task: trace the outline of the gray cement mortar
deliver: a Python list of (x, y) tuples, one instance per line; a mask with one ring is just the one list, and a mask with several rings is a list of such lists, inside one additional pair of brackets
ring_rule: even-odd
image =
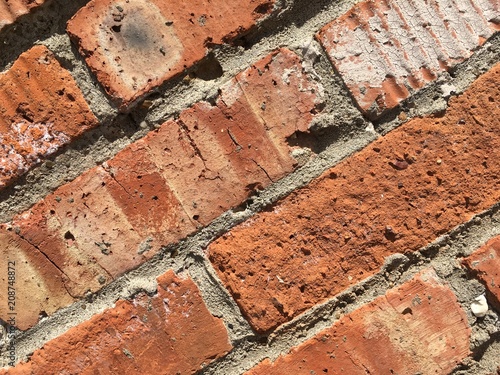
[(204, 251), (213, 240), (266, 207), (274, 204), (294, 190), (304, 186), (324, 171), (368, 144), (382, 134), (401, 125), (398, 114), (405, 112), (408, 118), (444, 111), (450, 96), (463, 92), (477, 77), (499, 61), (499, 34), (495, 35), (468, 60), (426, 87), (387, 115), (371, 124), (362, 117), (342, 81), (334, 72), (321, 48), (313, 38), (314, 33), (326, 23), (348, 10), (356, 2), (348, 1), (333, 3), (324, 0), (313, 2), (301, 0), (283, 3), (283, 12), (265, 21), (256, 29), (232, 45), (215, 48), (212, 56), (222, 69), (223, 74), (210, 80), (197, 78), (201, 63), (160, 87), (149, 98), (151, 104), (147, 109), (140, 104), (127, 114), (118, 114), (64, 32), (65, 22), (88, 1), (81, 0), (69, 3), (62, 0), (51, 0), (35, 11), (0, 32), (0, 45), (4, 46), (0, 60), (0, 69), (7, 69), (19, 54), (34, 44), (44, 44), (50, 48), (64, 67), (69, 70), (81, 88), (88, 103), (102, 124), (66, 147), (20, 179), (18, 183), (0, 194), (0, 221), (7, 221), (16, 213), (26, 209), (62, 184), (75, 178), (84, 171), (107, 160), (129, 144), (199, 100), (210, 100), (216, 96), (218, 88), (242, 69), (279, 47), (288, 47), (303, 57), (311, 76), (324, 87), (326, 107), (312, 126), (311, 133), (319, 140), (318, 147), (301, 160), (301, 168), (265, 189), (179, 243), (167, 247), (151, 260), (119, 278), (98, 292), (41, 320), (34, 328), (18, 334), (15, 340), (19, 358), (23, 360), (46, 342), (110, 307), (120, 298), (128, 299), (141, 292), (155, 294), (157, 277), (169, 269), (181, 274), (186, 273), (195, 281), (212, 314), (223, 319), (235, 349), (227, 356), (211, 364), (200, 372), (206, 374), (240, 374), (267, 358), (274, 359), (331, 325), (341, 317), (407, 280), (424, 268), (433, 267), (441, 278), (449, 283), (466, 312), (473, 331), (471, 343), (472, 355), (454, 374), (488, 374), (495, 370), (500, 356), (499, 313), (491, 310), (485, 318), (477, 319), (470, 312), (469, 305), (473, 298), (484, 292), (484, 287), (468, 275), (457, 260), (469, 254), (492, 236), (500, 234), (499, 208), (495, 206), (416, 253), (390, 256), (380, 272), (306, 312), (267, 336), (254, 333), (204, 255)]

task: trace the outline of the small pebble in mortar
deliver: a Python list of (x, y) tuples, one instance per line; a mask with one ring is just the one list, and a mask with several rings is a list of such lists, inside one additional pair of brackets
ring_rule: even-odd
[(471, 305), (470, 305), (472, 313), (477, 317), (484, 317), (486, 314), (488, 310), (488, 306), (487, 301), (484, 295), (484, 294), (475, 298)]

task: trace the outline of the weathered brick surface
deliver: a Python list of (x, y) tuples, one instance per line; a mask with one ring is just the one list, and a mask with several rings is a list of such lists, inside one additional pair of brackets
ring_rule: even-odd
[[(11, 231), (0, 228), (0, 266), (3, 271), (0, 277), (0, 285), (2, 292), (2, 298), (0, 302), (0, 318), (12, 325), (24, 330), (34, 325), (38, 320), (40, 314), (51, 314), (60, 307), (60, 304), (70, 304), (73, 300), (64, 286), (62, 273), (41, 253), (25, 241), (21, 239)], [(12, 298), (8, 299), (10, 289)], [(28, 305), (31, 309), (25, 309)]]
[(136, 100), (158, 85), (180, 73), (202, 59), (211, 46), (229, 41), (251, 29), (257, 23), (274, 11), (274, 0), (248, 0), (235, 2), (198, 0), (188, 2), (131, 0), (127, 1), (95, 0), (90, 2), (75, 15), (68, 23), (67, 31), (74, 41), (78, 44), (80, 51), (106, 91), (121, 109), (126, 109)]
[(293, 193), (269, 212), (262, 212), (248, 222), (237, 227), (212, 244), (208, 250), (210, 260), (253, 327), (258, 331), (267, 331), (290, 319), (306, 309), (379, 270), (386, 255), (415, 251), (500, 200), (500, 165), (497, 161), (500, 156), (500, 114), (498, 104), (500, 97), (500, 64), (496, 66), (478, 79), (464, 94), (453, 99), (444, 117), (415, 119), (388, 134), (371, 145), (328, 171), (307, 187)]
[(0, 30), (5, 26), (14, 23), (16, 19), (25, 14), (29, 13), (31, 9), (37, 7), (45, 2), (45, 0), (0, 0)]
[(410, 281), (390, 291), (385, 295), (343, 317), (330, 328), (323, 331), (308, 341), (294, 349), (288, 354), (278, 358), (273, 364), (267, 359), (246, 374), (250, 375), (265, 374), (368, 374), (447, 374), (469, 354), (470, 329), (465, 315), (452, 291), (438, 279), (433, 270), (427, 270)]
[(500, 237), (497, 237), (487, 242), (487, 243), (464, 260), (464, 264), (480, 279), (485, 286), (490, 296), (489, 300), (494, 304), (497, 309), (500, 309)]
[(74, 80), (66, 70), (62, 68), (50, 51), (45, 46), (36, 46), (21, 55), (7, 72), (0, 75), (0, 189), (8, 184), (42, 159), (66, 144), (86, 130), (97, 125), (97, 121), (90, 110)]
[[(316, 105), (320, 102), (318, 86), (308, 81), (306, 75), (302, 75), (300, 62), (297, 56), (289, 50), (280, 50), (270, 55), (242, 73), (223, 87), (215, 105), (202, 101), (182, 113), (178, 120), (166, 122), (161, 128), (129, 146), (107, 162), (86, 172), (70, 183), (59, 188), (26, 212), (16, 216), (10, 224), (19, 235), (52, 262), (62, 274), (61, 278), (70, 295), (78, 299), (90, 291), (94, 292), (125, 272), (138, 266), (157, 253), (162, 246), (176, 242), (212, 220), (228, 209), (241, 203), (256, 189), (265, 187), (294, 169), (296, 162), (289, 154), (291, 150), (286, 141), (287, 137), (298, 131), (306, 131)], [(39, 312), (37, 304), (31, 306), (28, 300), (25, 309), (35, 322)], [(284, 123), (278, 114), (287, 111), (296, 115), (298, 119), (288, 118)], [(294, 69), (298, 72), (292, 79), (285, 74)], [(50, 283), (51, 274), (43, 274), (44, 282)], [(59, 307), (66, 306), (66, 295), (59, 303)], [(251, 95), (244, 94), (255, 87), (259, 89)]]
[(419, 1), (393, 0), (379, 1), (369, 0), (358, 4), (345, 14), (324, 27), (317, 36), (325, 48), (332, 62), (340, 73), (362, 110), (374, 118), (387, 108), (393, 108), (402, 100), (408, 97), (412, 91), (420, 88), (437, 77), (439, 73), (449, 69), (465, 59), (495, 31), (500, 29), (499, 9), (497, 0), (450, 1), (446, 0)]
[(195, 284), (188, 278), (176, 276), (171, 270), (158, 278), (157, 294), (151, 297), (145, 294), (140, 294), (131, 301), (119, 300), (114, 307), (71, 329), (64, 334), (44, 345), (42, 349), (36, 351), (27, 363), (22, 363), (0, 374), (82, 374), (191, 374), (232, 349), (226, 330), (221, 320), (212, 316), (207, 309)]

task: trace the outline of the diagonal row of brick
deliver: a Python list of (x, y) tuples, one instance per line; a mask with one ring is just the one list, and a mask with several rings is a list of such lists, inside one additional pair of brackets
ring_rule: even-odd
[[(44, 317), (101, 289), (129, 271), (146, 263), (166, 247), (190, 235), (298, 168), (296, 138), (309, 133), (311, 124), (331, 110), (326, 73), (315, 75), (296, 53), (285, 47), (274, 50), (220, 86), (216, 96), (196, 103), (103, 163), (87, 171), (0, 226), (0, 268), (17, 265), (15, 328), (29, 331)], [(214, 283), (226, 289), (255, 333), (255, 342), (279, 327), (378, 272), (389, 255), (415, 252), (500, 201), (500, 67), (498, 63), (460, 95), (452, 97), (445, 114), (413, 119), (326, 171), (314, 181), (225, 233), (206, 248), (203, 261), (214, 270)], [(494, 0), (366, 1), (313, 33), (366, 117), (376, 118), (464, 60), (499, 29), (498, 5)], [(284, 10), (286, 1), (252, 0), (230, 3), (217, 0), (186, 3), (152, 0), (91, 0), (67, 23), (67, 32), (106, 93), (122, 113), (131, 110), (139, 100), (199, 63), (214, 46), (234, 41), (262, 22)], [(215, 360), (223, 363), (238, 342), (230, 342), (223, 318), (212, 316), (187, 264), (184, 271), (162, 270), (156, 292), (117, 298), (114, 305), (45, 344), (26, 360), (1, 374), (60, 374), (197, 373)], [(290, 351), (274, 360), (257, 357), (240, 368), (250, 374), (314, 373), (449, 373), (471, 354), (471, 320), (450, 284), (430, 267), (345, 316), (309, 340), (291, 344)], [(0, 189), (98, 123), (76, 82), (45, 46), (35, 46), (20, 56), (0, 78)], [(482, 282), (490, 309), (500, 309), (499, 241), (496, 237), (465, 259), (449, 258), (469, 271), (468, 278)], [(13, 311), (8, 298), (0, 300), (0, 319), (7, 323)], [(2, 289), (15, 282), (9, 273), (0, 273)], [(320, 140), (306, 135), (309, 146)]]
[[(40, 312), (50, 314), (73, 298), (79, 298), (89, 291), (94, 292), (125, 272), (138, 266), (158, 252), (161, 247), (176, 242), (243, 201), (257, 189), (261, 189), (294, 170), (297, 164), (291, 156), (287, 138), (300, 131), (306, 132), (321, 100), (318, 94), (321, 90), (302, 70), (298, 56), (285, 48), (271, 54), (237, 76), (222, 87), (214, 105), (202, 101), (183, 112), (177, 120), (167, 121), (161, 128), (129, 146), (102, 166), (91, 169), (70, 183), (61, 187), (26, 212), (15, 217), (10, 224), (4, 226), (2, 252), (20, 257), (31, 257), (23, 274), (29, 275), (33, 268), (40, 269), (37, 289), (22, 288), (18, 296), (27, 307), (17, 321), (19, 328), (26, 329), (36, 323)], [(5, 304), (1, 311), (2, 319), (7, 315)], [(13, 249), (23, 250), (18, 255)]]

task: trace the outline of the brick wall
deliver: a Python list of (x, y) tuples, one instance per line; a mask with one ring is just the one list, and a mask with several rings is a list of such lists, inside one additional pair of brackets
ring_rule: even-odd
[(500, 374), (500, 20), (500, 10), (496, 0), (360, 1), (251, 0), (233, 1), (58, 0), (36, 1), (0, 1), (0, 318), (2, 374)]

